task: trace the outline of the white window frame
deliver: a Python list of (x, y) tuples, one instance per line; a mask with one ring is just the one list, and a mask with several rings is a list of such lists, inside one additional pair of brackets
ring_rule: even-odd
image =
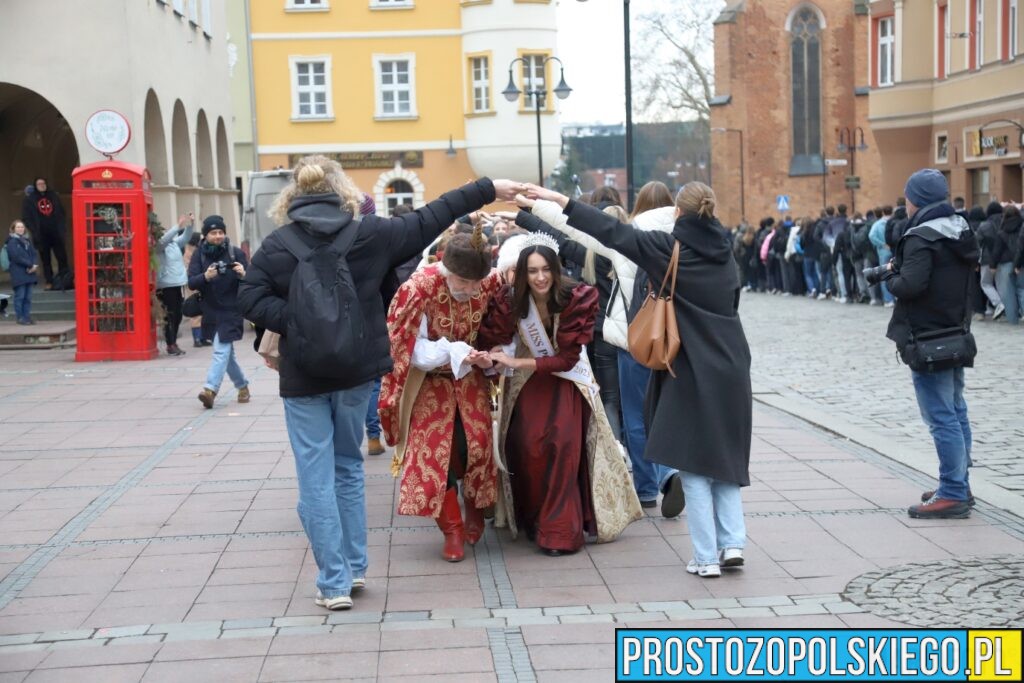
[[(542, 52), (526, 52), (520, 56), (525, 60), (520, 64), (521, 71), (523, 98), (524, 105), (526, 110), (532, 110), (536, 107), (532, 96), (525, 94), (531, 90), (535, 90), (535, 81), (539, 80), (543, 86), (545, 93), (548, 89), (547, 76), (547, 68), (543, 61), (551, 54)], [(549, 98), (551, 93), (546, 94), (542, 111), (546, 111), (550, 106)], [(539, 63), (540, 75), (536, 75)]]
[[(415, 188), (409, 181), (402, 178), (392, 178), (385, 186), (385, 216), (390, 217), (394, 209), (401, 204), (407, 204), (413, 208), (415, 201)], [(388, 193), (386, 189), (396, 182), (402, 182), (409, 186), (412, 191), (406, 193), (398, 192)]]
[[(892, 86), (895, 82), (895, 17), (890, 16), (879, 19), (877, 24), (878, 36), (878, 52), (877, 56), (878, 80), (879, 87)], [(887, 78), (883, 78), (883, 66), (888, 69)], [(887, 27), (887, 34), (883, 36), (883, 27)]]
[(286, 0), (285, 11), (290, 12), (322, 12), (329, 11), (329, 0)]
[(981, 68), (985, 62), (984, 57), (984, 0), (977, 0), (976, 5), (976, 12), (974, 29), (975, 33), (976, 68)]
[(1018, 0), (1009, 0), (1008, 4), (1009, 35), (1008, 56), (1010, 60), (1014, 59), (1018, 54), (1019, 32), (1019, 7)]
[(411, 9), (415, 7), (414, 0), (370, 0), (369, 5), (369, 9), (374, 10), (388, 10)]
[[(418, 118), (416, 84), (416, 54), (412, 52), (396, 54), (376, 54), (372, 55), (374, 74), (375, 106), (375, 118), (386, 120), (404, 120)], [(408, 65), (408, 81), (406, 89), (409, 93), (409, 111), (400, 113), (384, 113), (383, 95), (386, 90), (397, 93), (403, 89), (392, 84), (386, 88), (383, 83), (383, 62), (400, 62), (406, 61)], [(395, 102), (397, 110), (397, 97)]]
[[(334, 119), (332, 83), (332, 66), (331, 55), (295, 55), (289, 56), (289, 70), (290, 74), (292, 106), (291, 119), (295, 121), (321, 121)], [(299, 64), (314, 64), (317, 63), (324, 63), (324, 86), (320, 88), (312, 84), (312, 71), (310, 72), (311, 82), (309, 86), (299, 86), (298, 81)], [(311, 113), (304, 115), (300, 114), (300, 94), (304, 91), (314, 94), (310, 101)], [(326, 113), (319, 114), (315, 113), (315, 93), (321, 91), (325, 92)]]
[[(491, 92), (491, 79), (490, 81), (491, 70), (490, 59), (486, 54), (470, 57), (469, 71), (470, 71), (472, 110), (473, 113), (484, 113), (492, 111)], [(483, 70), (482, 78), (477, 78), (477, 64), (478, 60), (483, 64)], [(483, 107), (478, 106), (478, 93), (482, 97)]]

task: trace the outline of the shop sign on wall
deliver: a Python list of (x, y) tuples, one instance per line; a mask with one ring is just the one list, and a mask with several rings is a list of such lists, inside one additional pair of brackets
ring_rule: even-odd
[[(423, 168), (423, 151), (405, 151), (403, 152), (354, 152), (332, 153), (322, 155), (340, 163), (344, 169), (350, 170), (367, 169), (391, 169), (398, 163), (404, 168)], [(304, 155), (291, 154), (289, 158), (289, 164), (292, 168)]]
[(969, 137), (969, 143), (972, 156), (976, 157), (993, 155), (998, 156), (1003, 156), (1007, 154), (1008, 150), (1008, 143), (1009, 139), (1008, 135), (984, 135), (977, 131), (972, 131), (968, 133)]

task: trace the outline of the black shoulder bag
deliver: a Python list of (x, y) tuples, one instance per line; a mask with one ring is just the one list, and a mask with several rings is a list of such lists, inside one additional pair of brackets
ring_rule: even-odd
[(964, 310), (961, 326), (930, 331), (918, 334), (911, 333), (910, 342), (899, 352), (903, 362), (916, 372), (934, 372), (963, 367), (973, 367), (973, 362), (977, 352), (976, 342), (969, 328), (968, 308), (971, 278), (968, 273), (964, 301)]

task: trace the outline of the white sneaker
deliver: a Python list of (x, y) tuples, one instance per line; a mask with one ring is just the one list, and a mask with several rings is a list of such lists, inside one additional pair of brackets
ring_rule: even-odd
[(690, 560), (686, 567), (686, 571), (691, 574), (695, 574), (703, 578), (713, 578), (721, 576), (721, 571), (718, 563), (708, 564), (699, 564), (694, 560)]
[(884, 304), (884, 308), (893, 308), (894, 306), (894, 302), (888, 302)]
[(333, 611), (340, 610), (346, 610), (352, 608), (353, 604), (353, 599), (349, 596), (339, 596), (331, 598), (325, 598), (318, 589), (314, 604)]
[(825, 300), (827, 297), (828, 296), (824, 293), (820, 293), (817, 297), (818, 300)]
[(365, 588), (366, 584), (366, 577), (355, 577), (352, 581), (352, 590), (361, 590)]
[(742, 549), (736, 548), (726, 548), (721, 551), (720, 556), (720, 566), (726, 568), (731, 568), (742, 567), (745, 562), (743, 555)]
[(1005, 312), (1005, 308), (1004, 304), (1000, 303), (995, 307), (992, 317), (993, 321), (997, 319), (1002, 316)]

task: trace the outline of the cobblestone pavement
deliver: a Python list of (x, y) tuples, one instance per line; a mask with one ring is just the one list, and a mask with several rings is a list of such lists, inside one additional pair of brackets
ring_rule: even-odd
[(865, 574), (851, 582), (843, 593), (845, 598), (875, 614), (921, 627), (972, 628), (1019, 628), (1024, 626), (1024, 558), (1017, 556), (970, 557), (920, 564), (911, 564)]
[[(930, 436), (919, 415), (909, 370), (898, 362), (893, 343), (884, 337), (891, 309), (759, 294), (743, 294), (740, 314), (752, 349), (755, 384), (765, 402), (806, 417), (817, 409), (822, 419), (813, 421), (927, 472), (938, 473)], [(985, 322), (972, 325), (979, 349), (975, 368), (966, 370), (966, 396), (974, 439), (972, 482), (996, 487), (1000, 505), (1024, 515), (1024, 381), (1024, 325), (1015, 328), (1002, 322)]]
[[(615, 627), (894, 627), (915, 622), (909, 606), (882, 613), (888, 580), (920, 593), (909, 563), (955, 562), (969, 543), (971, 554), (990, 564), (1024, 554), (1024, 521), (982, 500), (968, 520), (912, 520), (904, 509), (931, 482), (931, 477), (772, 408), (755, 405), (750, 488), (743, 491), (748, 537), (746, 568), (704, 581), (683, 570), (691, 552), (685, 521), (649, 516), (634, 524), (614, 543), (589, 546), (576, 555), (548, 559), (529, 543), (492, 528), (461, 564), (440, 559), (440, 534), (431, 520), (396, 516), (388, 456), (366, 459), (370, 556), (368, 584), (350, 612), (328, 613), (313, 604), (315, 567), (295, 512), (296, 486), (274, 374), (262, 367), (246, 342), (236, 348), (252, 383), (253, 402), (239, 406), (225, 389), (213, 411), (203, 411), (195, 397), (209, 359), (208, 348), (146, 363), (75, 364), (69, 351), (34, 351), (0, 355), (0, 681), (264, 681), (348, 679), (370, 681), (590, 681), (610, 678)], [(992, 596), (1020, 595), (1020, 579), (1006, 578)], [(947, 616), (971, 614), (974, 606), (950, 600)], [(1007, 623), (1020, 614), (1003, 608), (991, 618)]]

